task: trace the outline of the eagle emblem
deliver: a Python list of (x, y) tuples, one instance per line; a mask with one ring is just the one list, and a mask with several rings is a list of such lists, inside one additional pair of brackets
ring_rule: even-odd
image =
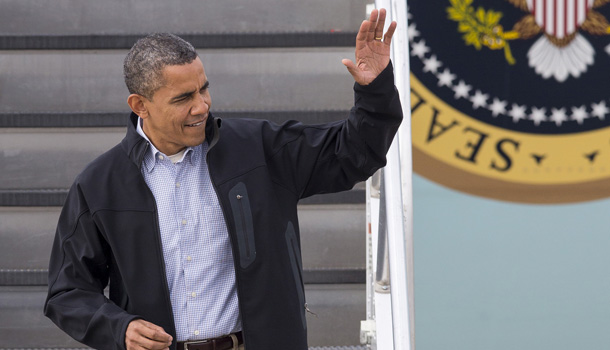
[(410, 0), (408, 10), (409, 26), (407, 31), (410, 48), (410, 96), (413, 162), (415, 172), (430, 180), (459, 191), (488, 198), (529, 203), (567, 203), (610, 197), (610, 98), (607, 91), (610, 84), (610, 22), (610, 0), (414, 0)]
[[(475, 46), (479, 50), (484, 46), (493, 50), (503, 49), (508, 63), (515, 64), (515, 59), (512, 55), (509, 44), (511, 40), (526, 40), (538, 37), (527, 53), (529, 66), (545, 79), (553, 78), (562, 83), (571, 76), (577, 78), (587, 71), (588, 67), (594, 63), (595, 49), (579, 31), (584, 31), (593, 35), (610, 35), (610, 24), (604, 16), (595, 10), (607, 4), (610, 0), (506, 0), (510, 3), (528, 14), (516, 23), (511, 30), (506, 31), (499, 22), (503, 13), (479, 7), (475, 10), (472, 6), (472, 0), (450, 0), (451, 5), (447, 10), (449, 18), (459, 23), (458, 30), (463, 33), (466, 44)], [(610, 55), (610, 45), (606, 49)]]

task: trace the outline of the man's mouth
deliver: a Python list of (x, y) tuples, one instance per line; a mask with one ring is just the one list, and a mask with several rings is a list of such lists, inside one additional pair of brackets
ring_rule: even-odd
[(196, 127), (200, 126), (205, 123), (205, 122), (207, 118), (203, 118), (202, 120), (189, 124), (185, 124), (186, 127)]

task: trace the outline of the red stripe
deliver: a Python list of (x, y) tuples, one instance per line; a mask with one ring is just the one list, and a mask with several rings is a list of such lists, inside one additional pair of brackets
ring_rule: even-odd
[(537, 0), (532, 0), (532, 13), (534, 16), (534, 20), (536, 17), (536, 8)]
[(564, 0), (564, 35), (567, 35), (568, 27), (568, 14), (567, 16), (568, 8), (568, 0)]
[(578, 2), (577, 0), (574, 4), (574, 25), (575, 23), (578, 27)]
[(542, 26), (545, 30), (546, 32), (546, 9), (547, 5), (546, 0), (543, 0), (543, 13)]
[(557, 36), (558, 26), (558, 0), (554, 1), (554, 6), (553, 17), (554, 21), (553, 26), (553, 32), (554, 36)]

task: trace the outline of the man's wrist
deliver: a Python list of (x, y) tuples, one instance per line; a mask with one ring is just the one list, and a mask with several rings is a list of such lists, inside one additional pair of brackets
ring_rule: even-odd
[(354, 88), (354, 89), (363, 91), (380, 89), (379, 88), (384, 86), (389, 83), (388, 80), (389, 78), (391, 81), (391, 85), (394, 86), (394, 80), (393, 65), (391, 59), (387, 65), (373, 81), (366, 85), (362, 85), (356, 82)]

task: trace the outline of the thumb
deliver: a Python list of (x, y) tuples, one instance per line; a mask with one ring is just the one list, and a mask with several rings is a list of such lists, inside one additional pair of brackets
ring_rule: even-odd
[(356, 79), (356, 78), (358, 74), (358, 70), (354, 62), (349, 59), (343, 59), (342, 62), (346, 67), (350, 74)]

